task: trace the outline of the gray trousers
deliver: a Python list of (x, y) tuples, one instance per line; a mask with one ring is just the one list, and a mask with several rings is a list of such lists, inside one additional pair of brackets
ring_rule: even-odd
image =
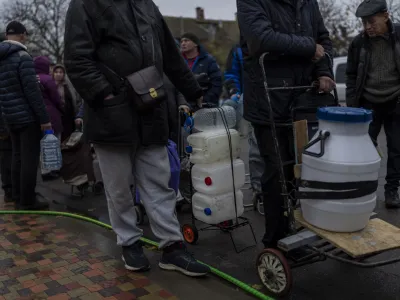
[(183, 240), (179, 223), (175, 212), (176, 192), (168, 186), (171, 174), (167, 146), (154, 146), (134, 148), (105, 145), (94, 145), (103, 179), (111, 223), (114, 231), (117, 235), (117, 244), (123, 246), (129, 246), (139, 240), (143, 231), (136, 226), (136, 212), (134, 206), (134, 200), (130, 188), (133, 182), (139, 190), (141, 200), (146, 210), (153, 233), (160, 239), (160, 249)]
[(254, 192), (261, 192), (261, 178), (264, 171), (264, 161), (260, 154), (258, 146), (253, 127), (249, 123), (249, 134), (248, 138), (249, 146), (249, 166), (251, 185)]

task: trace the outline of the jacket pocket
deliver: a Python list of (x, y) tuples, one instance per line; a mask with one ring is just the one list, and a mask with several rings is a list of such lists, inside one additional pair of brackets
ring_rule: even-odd
[(134, 131), (134, 120), (132, 104), (126, 97), (125, 92), (110, 99), (104, 101), (104, 106), (90, 112), (88, 119), (90, 129), (89, 132), (89, 139), (94, 142), (115, 143), (128, 143), (130, 138), (133, 143)]

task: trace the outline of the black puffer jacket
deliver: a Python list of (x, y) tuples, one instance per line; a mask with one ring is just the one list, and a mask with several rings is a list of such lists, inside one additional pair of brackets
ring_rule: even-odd
[(49, 119), (39, 86), (34, 65), (32, 58), (26, 51), (26, 47), (19, 43), (11, 41), (5, 41), (0, 44), (0, 105), (3, 119), (5, 123), (11, 127), (18, 124), (18, 126), (35, 122), (42, 124), (48, 123)]
[[(98, 123), (95, 128), (90, 118), (98, 118), (104, 104), (104, 98), (110, 94), (120, 94), (123, 88), (119, 79), (154, 64), (162, 75), (164, 71), (171, 81), (184, 95), (186, 99), (195, 99), (202, 96), (201, 90), (178, 50), (175, 41), (158, 9), (152, 1), (146, 0), (119, 0), (115, 1), (103, 0), (72, 0), (67, 13), (65, 39), (65, 64), (69, 78), (79, 94), (85, 101), (86, 134), (91, 142), (114, 144), (135, 144), (139, 143), (146, 145), (167, 143), (169, 133), (167, 100), (153, 111), (145, 115), (133, 111), (131, 118), (135, 121), (132, 130), (120, 133), (111, 139), (93, 140), (93, 136), (100, 132), (105, 132), (109, 130), (104, 124), (101, 129)], [(105, 65), (118, 75), (114, 76), (100, 66)], [(106, 124), (110, 126), (118, 126), (118, 124)]]
[[(367, 35), (363, 32), (354, 38), (349, 48), (348, 54), (346, 76), (346, 105), (352, 107), (360, 107), (362, 100), (361, 98), (367, 75), (367, 69), (370, 63), (371, 56), (370, 41)], [(393, 51), (395, 51), (395, 58), (397, 67), (400, 73), (400, 24), (396, 24), (389, 21), (389, 34), (393, 47)]]
[[(320, 76), (328, 76), (333, 78), (329, 59), (326, 57), (317, 63), (311, 63), (316, 51), (316, 44), (320, 43), (332, 58), (332, 44), (320, 13), (317, 0), (237, 0), (239, 26), (242, 38), (244, 59), (244, 116), (248, 121), (258, 124), (268, 124), (269, 112), (264, 89), (262, 72), (259, 62), (259, 58), (265, 52), (269, 53), (264, 63), (267, 75), (269, 87), (280, 87), (284, 86), (309, 85)], [(291, 108), (296, 97), (292, 91), (274, 91), (270, 93), (272, 102), (274, 118), (279, 121), (286, 121), (290, 116)]]

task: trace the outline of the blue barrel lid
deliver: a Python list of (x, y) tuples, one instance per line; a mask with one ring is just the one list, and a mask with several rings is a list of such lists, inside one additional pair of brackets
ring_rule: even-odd
[(373, 111), (361, 108), (345, 107), (320, 107), (317, 112), (317, 118), (320, 120), (349, 123), (364, 123), (371, 122), (373, 118), (372, 112)]

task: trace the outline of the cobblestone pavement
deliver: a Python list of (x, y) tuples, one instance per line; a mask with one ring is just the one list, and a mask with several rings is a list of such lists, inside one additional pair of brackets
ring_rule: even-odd
[[(120, 299), (139, 299), (143, 300), (164, 299), (178, 299), (166, 290), (150, 281), (146, 276), (140, 274), (127, 271), (120, 262), (105, 254), (83, 239), (79, 238), (77, 234), (60, 227), (53, 217), (29, 215), (1, 215), (0, 220), (0, 300), (8, 299), (47, 299), (51, 300), (78, 299), (86, 300), (99, 299), (115, 300)], [(9, 208), (0, 205), (0, 210)]]

